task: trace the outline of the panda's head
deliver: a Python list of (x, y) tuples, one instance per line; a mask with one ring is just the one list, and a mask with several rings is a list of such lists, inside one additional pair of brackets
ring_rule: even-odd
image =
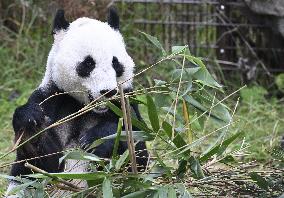
[[(134, 67), (134, 63), (132, 59), (127, 53), (123, 38), (119, 31), (119, 18), (114, 8), (109, 9), (108, 22), (103, 22), (93, 19), (82, 17), (70, 23), (66, 21), (63, 10), (59, 10), (55, 16), (53, 29), (54, 43), (48, 57), (46, 73), (42, 85), (43, 87), (52, 81), (56, 84), (58, 88), (66, 92), (82, 103), (86, 104), (102, 95), (106, 94), (101, 100), (114, 95), (117, 93), (117, 84), (126, 81), (128, 81), (122, 84), (123, 89), (128, 90), (132, 88), (132, 80)], [(106, 107), (101, 107), (95, 109), (96, 113), (101, 113), (107, 111)]]

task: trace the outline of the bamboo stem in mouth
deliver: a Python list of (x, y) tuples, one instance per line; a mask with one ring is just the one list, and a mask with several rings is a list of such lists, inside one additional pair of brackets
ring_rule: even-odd
[(132, 129), (131, 114), (129, 100), (127, 97), (126, 99), (121, 85), (119, 85), (119, 89), (121, 102), (121, 106), (122, 110), (124, 123), (127, 139), (127, 143), (130, 157), (131, 163), (132, 172), (136, 174), (138, 173), (137, 168), (136, 158), (135, 153), (134, 139), (133, 138)]

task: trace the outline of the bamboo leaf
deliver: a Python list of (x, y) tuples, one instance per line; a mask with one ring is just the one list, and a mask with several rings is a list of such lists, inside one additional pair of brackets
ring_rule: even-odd
[(172, 54), (179, 54), (183, 51), (186, 50), (186, 54), (189, 54), (189, 51), (187, 46), (172, 46), (171, 51)]
[(112, 198), (113, 196), (111, 184), (110, 180), (107, 178), (105, 178), (102, 185), (103, 193), (103, 198)]
[[(154, 134), (153, 136), (153, 134), (142, 131), (133, 131), (132, 133), (134, 140), (139, 141), (149, 141), (154, 140), (155, 136)], [(122, 141), (127, 141), (127, 135), (125, 131), (122, 131), (120, 135), (119, 136), (119, 140)], [(118, 134), (117, 133), (112, 135), (111, 135), (101, 138), (104, 140), (112, 139), (116, 139)]]
[(223, 114), (225, 115), (215, 113), (214, 109), (216, 109), (216, 107), (213, 108), (210, 113), (210, 109), (208, 109), (205, 107), (198, 101), (191, 96), (187, 95), (183, 96), (183, 98), (187, 103), (188, 103), (203, 113), (203, 112), (207, 112), (205, 114), (209, 116), (215, 120), (215, 121), (220, 122), (222, 123), (220, 124), (225, 124), (229, 122), (230, 119), (229, 119), (227, 114)]
[[(144, 132), (154, 133), (144, 122), (140, 121), (137, 119), (133, 117), (131, 117), (132, 123), (133, 125), (141, 130), (146, 131)], [(108, 102), (107, 105), (114, 113), (120, 117), (122, 117), (122, 112), (120, 108), (119, 108), (115, 105), (110, 102)]]
[(64, 156), (59, 159), (59, 163), (61, 164), (63, 160), (70, 159), (78, 160), (91, 161), (101, 161), (99, 157), (91, 153), (89, 153), (81, 151), (76, 150), (76, 151), (67, 152)]
[(157, 111), (156, 106), (151, 96), (147, 94), (147, 100), (148, 114), (150, 122), (152, 126), (152, 129), (156, 132), (158, 132), (160, 128), (158, 115)]
[(183, 98), (182, 102), (183, 102), (182, 108), (183, 112), (183, 116), (185, 124), (185, 125), (188, 129), (187, 128), (186, 132), (188, 138), (188, 142), (191, 143), (192, 143), (193, 139), (193, 137), (190, 123), (188, 109), (186, 103), (186, 102)]
[(157, 192), (156, 194), (158, 198), (169, 197), (167, 196), (168, 194), (168, 188), (166, 187), (160, 187)]
[(232, 155), (228, 155), (221, 160), (219, 161), (222, 163), (226, 164), (231, 162), (235, 162), (235, 160), (233, 156)]
[(14, 187), (9, 191), (8, 195), (13, 195), (19, 192), (20, 191), (26, 190), (29, 186), (33, 186), (31, 185), (37, 182), (36, 181), (32, 181), (30, 182), (21, 184)]
[(193, 198), (193, 196), (191, 196), (191, 195), (187, 190), (183, 184), (176, 184), (177, 187), (180, 195), (179, 197), (182, 198)]
[(143, 35), (145, 35), (147, 39), (159, 49), (161, 50), (163, 56), (166, 56), (167, 54), (163, 47), (156, 37), (150, 35), (144, 32), (140, 31)]
[(120, 170), (124, 163), (125, 163), (129, 156), (129, 152), (127, 149), (120, 157), (117, 161), (115, 165), (115, 169), (118, 170)]
[(206, 68), (202, 68), (196, 72), (193, 76), (197, 81), (202, 83), (210, 87), (215, 88), (222, 88), (222, 87), (211, 75)]
[(121, 133), (122, 129), (123, 119), (121, 118), (119, 118), (117, 130), (115, 141), (113, 150), (112, 155), (112, 159), (115, 159), (117, 156), (117, 152), (119, 144)]
[[(74, 179), (91, 180), (99, 180), (104, 179), (107, 175), (108, 174), (104, 172), (100, 172), (98, 171), (96, 172), (70, 172), (52, 173), (48, 173), (51, 175), (59, 178), (66, 179)], [(45, 178), (49, 177), (41, 174), (31, 174), (26, 176), (30, 177), (35, 178), (41, 179), (39, 178)]]
[(192, 172), (193, 173), (195, 178), (200, 179), (205, 177), (205, 176), (203, 172), (201, 165), (200, 166), (199, 160), (192, 156), (191, 156), (189, 160), (190, 166), (190, 168)]
[(131, 193), (122, 197), (123, 198), (140, 198), (151, 197), (155, 192), (156, 194), (156, 190), (148, 189), (144, 190), (143, 190)]
[[(184, 146), (188, 144), (184, 141), (184, 139), (179, 135), (181, 134), (179, 134), (175, 132), (175, 139), (174, 137), (173, 142), (177, 148), (183, 147)], [(172, 136), (172, 127), (168, 122), (164, 121), (162, 125), (162, 129), (163, 128), (165, 132), (168, 136), (170, 139)], [(191, 151), (187, 151), (188, 155), (190, 152)]]
[(168, 198), (176, 198), (177, 196), (176, 197), (176, 192), (174, 188), (170, 186), (168, 188)]
[(223, 141), (222, 145), (221, 143), (216, 146), (209, 151), (209, 152), (205, 154), (199, 159), (201, 163), (202, 162), (206, 162), (209, 159), (214, 155), (216, 154), (221, 155), (231, 143), (241, 136), (244, 136), (244, 133), (242, 132), (240, 133), (238, 133), (232, 136), (224, 141)]
[(261, 188), (265, 190), (268, 190), (269, 186), (269, 184), (264, 177), (261, 176), (255, 172), (253, 172), (249, 173), (249, 174), (252, 180), (256, 182), (257, 185)]

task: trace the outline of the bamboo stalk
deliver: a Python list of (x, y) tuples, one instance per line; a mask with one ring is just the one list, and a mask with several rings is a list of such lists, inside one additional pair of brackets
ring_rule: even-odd
[(75, 190), (84, 190), (80, 188), (70, 182), (67, 181), (57, 177), (37, 167), (31, 164), (30, 165), (27, 161), (24, 166), (27, 168), (31, 169), (32, 170), (35, 172), (40, 173), (53, 179), (59, 182), (64, 184), (69, 187), (74, 191)]
[[(137, 169), (136, 160), (134, 144), (132, 133), (130, 135), (129, 127), (131, 123), (131, 117), (128, 121), (127, 110), (127, 108), (124, 93), (121, 85), (119, 85), (119, 89), (121, 102), (121, 106), (123, 115), (124, 124), (127, 138), (127, 142), (130, 158), (131, 162), (132, 172), (136, 174), (138, 173)], [(132, 131), (132, 125), (131, 128), (131, 133)], [(129, 107), (128, 110), (129, 112)], [(131, 139), (132, 136), (132, 141)]]
[(126, 102), (126, 109), (128, 126), (129, 134), (130, 144), (132, 148), (132, 153), (133, 159), (132, 163), (134, 164), (134, 173), (136, 174), (138, 173), (137, 168), (137, 164), (135, 152), (135, 147), (133, 135), (132, 124), (131, 115), (131, 111), (129, 99), (128, 97), (125, 98)]

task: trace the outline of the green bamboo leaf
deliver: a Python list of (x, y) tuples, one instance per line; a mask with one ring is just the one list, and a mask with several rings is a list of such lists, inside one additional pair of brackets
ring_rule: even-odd
[(32, 181), (30, 182), (21, 184), (14, 187), (9, 191), (8, 195), (13, 195), (19, 192), (20, 191), (26, 190), (29, 186), (32, 186), (35, 182), (36, 184), (36, 181)]
[(179, 160), (179, 165), (177, 171), (177, 175), (179, 178), (183, 178), (187, 170), (188, 166), (187, 167), (188, 163), (187, 161), (182, 159), (183, 160)]
[(113, 196), (111, 183), (109, 179), (107, 178), (105, 178), (102, 185), (103, 193), (103, 198), (112, 198)]
[[(154, 133), (144, 122), (140, 121), (137, 119), (133, 117), (131, 117), (132, 123), (133, 125), (143, 131), (151, 133)], [(107, 105), (114, 113), (120, 117), (124, 117), (123, 116), (121, 109), (119, 108), (115, 105), (110, 102), (108, 102)]]
[[(154, 140), (155, 136), (154, 134), (153, 136), (153, 134), (142, 131), (132, 131), (132, 133), (134, 140), (139, 141), (150, 141)], [(120, 141), (127, 141), (127, 135), (125, 131), (122, 131), (119, 138)], [(117, 137), (117, 133), (112, 135), (111, 135), (101, 138), (104, 140), (112, 139), (116, 139)]]
[(186, 54), (190, 55), (189, 54), (189, 50), (187, 46), (172, 46), (171, 51), (172, 54), (179, 54), (183, 51), (186, 50)]
[(205, 85), (210, 87), (220, 89), (218, 90), (223, 91), (219, 88), (223, 88), (222, 87), (212, 76), (208, 71), (205, 65), (201, 59), (200, 58), (189, 55), (185, 55), (185, 56), (187, 59), (188, 60), (195, 65), (200, 67), (200, 71), (199, 69), (196, 73), (194, 73), (193, 77), (199, 82)]
[(117, 130), (115, 141), (113, 150), (112, 155), (112, 159), (115, 159), (117, 156), (117, 152), (119, 144), (121, 134), (122, 130), (123, 120), (122, 118), (119, 118)]
[(192, 172), (193, 173), (195, 178), (200, 179), (205, 177), (205, 176), (203, 172), (201, 165), (200, 166), (199, 160), (192, 156), (191, 156), (189, 160), (190, 166), (190, 168)]
[(235, 162), (235, 160), (233, 156), (232, 155), (228, 155), (221, 160), (219, 161), (222, 163), (227, 164), (233, 162)]
[(201, 69), (197, 71), (197, 72), (193, 74), (193, 76), (197, 81), (202, 83), (206, 85), (207, 86), (214, 88), (222, 88), (222, 87), (212, 76), (208, 71), (206, 68), (201, 68)]
[(146, 189), (144, 190), (143, 190), (131, 193), (122, 197), (123, 198), (141, 198), (150, 197), (156, 193), (158, 191), (150, 189)]
[(206, 67), (202, 60), (201, 59), (197, 57), (191, 56), (191, 58), (196, 64), (202, 68), (204, 68), (205, 70)]
[(252, 180), (256, 182), (257, 185), (261, 188), (265, 190), (268, 190), (269, 186), (268, 180), (267, 182), (266, 179), (258, 174), (259, 173), (253, 172), (252, 172), (250, 173), (249, 174)]
[(169, 186), (168, 189), (168, 198), (177, 198), (175, 189), (173, 187)]
[(229, 145), (237, 139), (237, 138), (245, 136), (243, 132), (240, 133), (238, 133), (232, 136), (224, 141), (213, 148), (208, 152), (202, 156), (199, 160), (201, 161), (199, 162), (205, 162), (213, 156), (213, 155), (218, 154), (219, 156), (226, 150)]
[(219, 123), (224, 124), (228, 123), (230, 120), (227, 113), (223, 115), (217, 114), (214, 110), (216, 109), (220, 111), (222, 110), (218, 108), (222, 108), (223, 107), (219, 107), (217, 108), (218, 105), (211, 110), (211, 113), (210, 110), (205, 107), (198, 101), (191, 96), (187, 95), (184, 95), (183, 98), (185, 101), (194, 107), (198, 110), (202, 112), (206, 112), (205, 114), (209, 116)]
[(129, 152), (127, 149), (120, 157), (117, 161), (115, 165), (115, 168), (116, 170), (120, 170), (124, 163), (125, 165), (126, 161), (129, 161), (126, 159), (130, 159), (128, 158), (129, 156)]
[(75, 151), (67, 152), (64, 156), (59, 159), (59, 163), (61, 164), (63, 160), (70, 159), (78, 160), (91, 161), (101, 161), (99, 157), (91, 153), (84, 152), (82, 151), (77, 151), (79, 150)]
[[(158, 175), (162, 173), (166, 175), (167, 175), (168, 178), (171, 178), (173, 176), (171, 172), (171, 167), (169, 167), (164, 163), (163, 159), (159, 156), (158, 152), (154, 151), (154, 155), (158, 158), (156, 159), (159, 165), (160, 166), (154, 166), (153, 169), (155, 169), (155, 174), (151, 174), (151, 173), (146, 177), (151, 178), (151, 177), (153, 178), (158, 177)], [(157, 172), (159, 174), (156, 174)]]
[(152, 129), (156, 132), (158, 132), (160, 128), (158, 115), (157, 111), (156, 106), (151, 96), (147, 94), (147, 102), (148, 114), (150, 122), (152, 126)]
[(184, 185), (185, 184), (176, 184), (177, 187), (180, 195), (179, 197), (182, 198), (193, 198), (193, 197), (187, 190)]
[[(174, 137), (173, 142), (177, 148), (183, 147), (183, 146), (187, 145), (187, 144), (181, 136), (176, 131), (175, 134), (175, 139)], [(163, 128), (165, 132), (168, 136), (170, 139), (172, 136), (172, 127), (168, 122), (164, 121), (162, 125), (162, 129)], [(187, 151), (188, 152), (187, 154), (191, 153), (189, 152), (191, 151)]]
[(144, 32), (140, 31), (143, 35), (145, 35), (148, 40), (158, 48), (161, 50), (163, 56), (166, 56), (167, 54), (163, 47), (156, 37), (150, 35)]
[(167, 196), (168, 194), (168, 188), (166, 187), (160, 187), (157, 192), (156, 194), (158, 198), (160, 198), (169, 197)]
[[(104, 179), (107, 175), (108, 177), (107, 173), (103, 172), (102, 172), (96, 171), (98, 172), (68, 172), (54, 173), (50, 173), (50, 175), (60, 178), (65, 179), (74, 179), (91, 180), (99, 180)], [(31, 174), (26, 176), (33, 178), (39, 178), (37, 179), (44, 178), (48, 178), (48, 176), (40, 174)]]
[(16, 177), (8, 175), (0, 174), (0, 177), (4, 178), (4, 179), (16, 181), (20, 183), (26, 183), (31, 182), (31, 180), (24, 178), (22, 178), (18, 176)]
[(184, 123), (188, 129), (186, 130), (187, 138), (188, 142), (191, 143), (192, 143), (193, 139), (193, 136), (191, 128), (190, 119), (189, 112), (188, 108), (184, 99), (181, 101), (183, 102), (182, 105), (183, 115)]
[(129, 97), (130, 103), (133, 104), (141, 104), (146, 105), (146, 103), (142, 100), (138, 98), (134, 97)]

